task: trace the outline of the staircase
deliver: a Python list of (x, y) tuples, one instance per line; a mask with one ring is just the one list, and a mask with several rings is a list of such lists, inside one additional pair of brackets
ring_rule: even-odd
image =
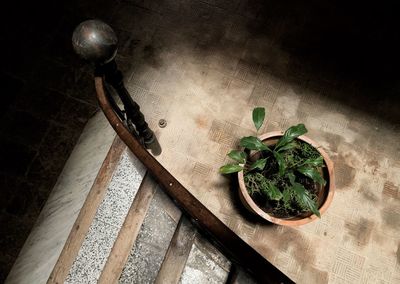
[[(193, 226), (189, 219), (178, 209), (147, 172), (145, 168), (125, 147), (117, 137), (110, 151), (122, 154), (107, 186), (103, 188), (92, 187), (58, 261), (47, 283), (186, 283), (255, 283), (245, 272), (237, 268)], [(83, 238), (81, 232), (87, 230)], [(104, 163), (102, 169), (108, 168)]]
[(90, 120), (69, 159), (19, 256), (6, 280), (6, 283), (111, 283), (257, 283), (248, 274), (216, 248), (209, 237), (202, 234), (187, 216), (181, 212), (153, 179), (143, 165), (115, 134), (102, 113), (98, 113)]

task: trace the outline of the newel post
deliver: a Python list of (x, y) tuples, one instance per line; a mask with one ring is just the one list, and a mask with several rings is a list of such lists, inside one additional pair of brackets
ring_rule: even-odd
[(115, 57), (117, 53), (117, 46), (118, 40), (116, 34), (110, 26), (99, 20), (87, 20), (78, 25), (73, 32), (72, 41), (75, 52), (84, 59), (94, 63), (96, 76), (102, 76), (107, 84), (113, 87), (124, 106), (124, 110), (120, 110), (111, 95), (108, 95), (110, 103), (117, 114), (128, 123), (129, 128), (129, 122), (133, 124), (135, 129), (130, 129), (132, 131), (136, 131), (139, 137), (143, 140), (144, 144), (147, 148), (151, 148), (151, 144), (155, 142), (155, 136), (153, 132), (149, 127), (142, 113), (138, 104), (132, 99), (123, 82), (123, 73), (119, 70), (115, 61)]

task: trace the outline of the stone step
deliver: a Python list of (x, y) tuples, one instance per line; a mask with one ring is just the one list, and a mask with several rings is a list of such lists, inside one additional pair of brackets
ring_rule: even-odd
[(150, 206), (138, 236), (119, 279), (119, 283), (225, 283), (228, 276), (230, 266), (230, 262), (220, 253), (203, 237), (198, 233), (196, 229), (185, 216), (181, 216), (178, 224), (169, 211), (171, 207), (170, 201), (160, 189), (158, 188)]
[[(160, 188), (157, 188), (155, 195), (148, 210), (137, 239), (132, 248), (124, 268), (119, 279), (118, 283), (214, 283), (226, 283), (228, 279), (232, 264), (225, 256), (212, 245), (208, 239), (199, 232), (191, 223), (187, 217), (180, 212)], [(256, 283), (245, 273), (239, 269), (234, 283)]]
[(116, 239), (141, 184), (146, 170), (140, 162), (126, 150), (122, 156), (109, 184), (105, 195), (96, 213), (93, 221), (80, 248), (77, 256), (71, 267), (65, 283), (96, 283), (99, 278)]
[(157, 190), (148, 210), (138, 236), (131, 250), (118, 282), (122, 284), (129, 283), (153, 283), (156, 278), (172, 238), (177, 225), (176, 221), (169, 215), (163, 207), (162, 200), (163, 191)]
[(148, 174), (143, 165), (126, 149), (122, 154), (119, 162), (89, 227), (77, 254), (70, 268), (64, 283), (186, 283), (255, 283), (247, 281), (248, 277), (239, 269), (233, 269), (230, 261), (210, 243), (207, 237), (203, 236), (190, 221), (175, 205), (170, 199)]
[(222, 254), (209, 244), (205, 238), (199, 235), (196, 239), (192, 246), (184, 269), (180, 278), (179, 283), (185, 284), (196, 283), (226, 283), (229, 275), (231, 264)]

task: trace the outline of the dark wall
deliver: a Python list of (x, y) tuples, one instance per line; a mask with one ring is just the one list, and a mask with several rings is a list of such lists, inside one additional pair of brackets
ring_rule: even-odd
[[(3, 282), (26, 239), (80, 134), (85, 124), (97, 109), (92, 82), (91, 68), (75, 56), (72, 50), (70, 39), (74, 27), (86, 17), (85, 1), (10, 1), (12, 6), (3, 4), (0, 39), (2, 48), (2, 63), (0, 67), (1, 93), (2, 102), (0, 106), (0, 253), (0, 283)], [(87, 11), (93, 10), (88, 6)]]
[[(339, 85), (345, 90), (338, 90), (335, 94), (331, 94), (333, 99), (366, 111), (396, 124), (400, 123), (400, 82), (399, 78), (400, 54), (400, 34), (398, 30), (400, 26), (400, 17), (395, 3), (385, 1), (381, 3), (373, 2), (369, 3), (357, 1), (306, 1), (286, 0), (282, 1), (247, 1), (250, 8), (251, 4), (257, 11), (257, 21), (247, 26), (253, 37), (268, 37), (272, 43), (291, 58), (285, 68), (276, 68), (277, 76), (281, 71), (284, 78), (292, 77), (298, 82), (303, 78), (295, 78), (300, 74), (315, 82), (321, 81), (331, 84), (333, 89)], [(351, 98), (346, 94), (352, 93)], [(350, 90), (357, 89), (357, 93)]]
[(277, 1), (272, 9), (267, 8), (265, 13), (272, 17), (280, 15), (286, 9), (286, 20), (279, 41), (281, 46), (305, 64), (309, 64), (314, 71), (323, 71), (323, 75), (330, 71), (330, 76), (337, 76), (343, 79), (366, 81), (371, 80), (377, 84), (390, 82), (395, 83), (397, 77), (396, 71), (400, 62), (399, 50), (400, 44), (400, 35), (397, 29), (400, 22), (395, 5), (388, 3), (357, 3), (353, 1), (340, 2), (336, 1), (308, 1), (306, 5), (303, 1)]

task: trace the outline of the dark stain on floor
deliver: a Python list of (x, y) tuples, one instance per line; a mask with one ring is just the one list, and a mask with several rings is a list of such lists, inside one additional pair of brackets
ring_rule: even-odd
[(382, 193), (382, 197), (385, 198), (390, 197), (388, 198), (400, 199), (399, 188), (399, 187), (394, 184), (394, 183), (390, 181), (386, 181), (384, 184), (383, 190)]
[(338, 146), (342, 140), (342, 138), (340, 135), (324, 132), (323, 135), (324, 140), (329, 144), (329, 151), (337, 153), (338, 151)]
[(302, 233), (294, 229), (290, 228), (285, 228), (281, 230), (278, 230), (276, 238), (277, 243), (276, 246), (287, 251), (289, 248), (293, 247), (291, 254), (299, 265), (303, 266), (307, 266), (312, 265), (315, 261), (315, 253), (312, 247), (309, 248), (309, 246)]
[(375, 160), (367, 160), (367, 167), (372, 174), (375, 175), (379, 173), (379, 163), (378, 161), (374, 159)]
[(365, 218), (361, 218), (357, 223), (349, 223), (345, 224), (345, 228), (346, 228), (349, 235), (354, 238), (354, 239), (360, 246), (364, 246), (369, 242), (374, 226), (374, 222)]
[(358, 191), (361, 193), (362, 197), (371, 202), (371, 203), (375, 203), (379, 201), (379, 197), (373, 193), (373, 190), (371, 190), (368, 180), (364, 180), (361, 185)]
[(377, 196), (370, 191), (369, 190), (365, 190), (362, 192), (362, 196), (367, 200), (373, 202), (371, 203), (375, 203), (380, 199)]
[(374, 159), (372, 160), (367, 160), (367, 165), (372, 168), (373, 168), (373, 172), (376, 172), (379, 168), (380, 166), (378, 161)]
[(396, 212), (396, 208), (394, 208), (390, 206), (381, 210), (381, 215), (385, 225), (392, 228), (396, 230), (400, 230), (400, 213)]
[(318, 283), (320, 284), (329, 282), (329, 276), (328, 272), (320, 270), (316, 268), (312, 267), (307, 267), (305, 273), (309, 274), (308, 275), (307, 280), (308, 283)]
[(352, 167), (342, 162), (344, 160), (343, 159), (339, 157), (339, 158), (336, 162), (335, 160), (336, 178), (336, 186), (338, 190), (347, 190), (351, 188), (349, 187), (353, 182), (356, 174), (356, 170)]
[(400, 264), (400, 242), (399, 242), (396, 254), (397, 258), (397, 262), (399, 266)]
[(195, 120), (195, 121), (197, 127), (202, 129), (206, 129), (208, 124), (208, 121), (206, 117), (198, 116)]

